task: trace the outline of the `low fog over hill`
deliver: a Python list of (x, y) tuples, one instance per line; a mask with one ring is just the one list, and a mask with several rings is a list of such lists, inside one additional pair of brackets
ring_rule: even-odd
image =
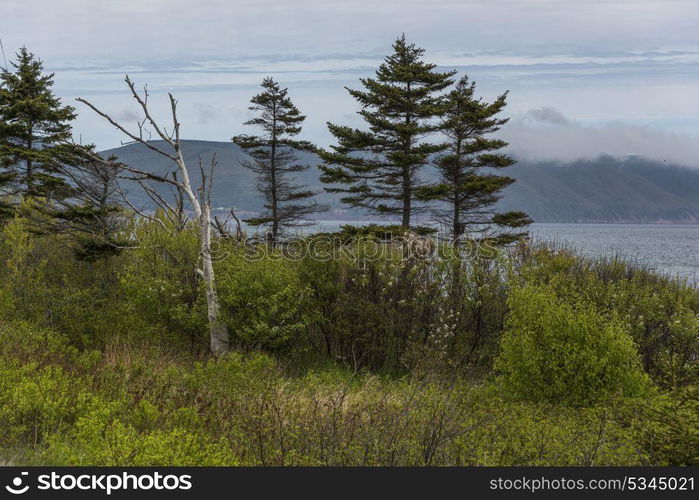
[[(525, 210), (536, 222), (658, 222), (691, 223), (699, 222), (699, 170), (633, 157), (622, 160), (607, 156), (592, 160), (581, 160), (570, 163), (523, 161), (504, 171), (518, 181), (505, 190), (500, 205), (504, 210)], [(255, 188), (255, 174), (239, 164), (246, 154), (234, 143), (190, 140), (183, 142), (183, 150), (194, 177), (198, 179), (198, 173), (194, 170), (200, 157), (207, 162), (215, 152), (218, 161), (213, 196), (215, 209), (233, 208), (242, 216), (250, 215), (261, 209), (262, 202)], [(139, 144), (130, 144), (119, 148), (105, 151), (104, 155), (115, 155), (122, 161), (135, 167), (162, 174), (172, 170), (173, 163)], [(308, 171), (298, 174), (298, 179), (320, 192), (319, 201), (331, 205), (331, 211), (323, 217), (330, 219), (354, 218), (363, 215), (358, 211), (351, 211), (339, 203), (338, 196), (323, 193), (323, 185), (319, 182), (318, 159), (314, 154), (300, 153), (301, 162), (313, 165)], [(129, 186), (127, 190), (133, 203), (143, 208), (152, 207), (151, 203), (138, 186)]]

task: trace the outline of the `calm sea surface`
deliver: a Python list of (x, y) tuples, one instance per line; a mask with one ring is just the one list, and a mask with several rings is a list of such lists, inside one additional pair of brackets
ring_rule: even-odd
[[(687, 279), (691, 284), (699, 284), (699, 225), (616, 224), (584, 224), (538, 223), (530, 226), (530, 232), (535, 240), (542, 240), (566, 245), (576, 249), (581, 253), (588, 256), (619, 255), (630, 261), (650, 267), (660, 272)], [(357, 221), (323, 221), (312, 229), (322, 231), (336, 230), (341, 224), (357, 224)]]
[(595, 256), (615, 254), (622, 256), (627, 260), (648, 266), (660, 272), (687, 279), (690, 283), (699, 284), (699, 225), (617, 224), (547, 224), (541, 223), (531, 225), (531, 234), (536, 239), (566, 244), (589, 256)]

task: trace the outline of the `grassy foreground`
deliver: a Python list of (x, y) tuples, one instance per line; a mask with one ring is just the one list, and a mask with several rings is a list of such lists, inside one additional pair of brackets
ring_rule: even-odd
[(279, 258), (274, 253), (247, 259), (237, 242), (221, 242), (226, 255), (217, 262), (221, 300), (236, 350), (216, 360), (206, 354), (205, 309), (192, 264), (196, 259), (196, 235), (189, 229), (176, 234), (145, 222), (135, 229), (140, 246), (96, 263), (75, 259), (69, 242), (56, 237), (33, 238), (18, 219), (4, 228), (0, 245), (0, 462), (12, 464), (95, 465), (659, 465), (699, 464), (699, 407), (697, 385), (697, 351), (699, 331), (699, 294), (696, 289), (614, 259), (591, 261), (559, 248), (520, 246), (511, 255), (455, 261), (448, 258), (416, 261), (392, 254), (367, 260), (367, 241), (352, 244), (351, 253), (324, 260)]

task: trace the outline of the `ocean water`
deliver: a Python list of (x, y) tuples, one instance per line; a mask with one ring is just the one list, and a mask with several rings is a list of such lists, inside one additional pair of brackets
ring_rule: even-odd
[(699, 281), (699, 225), (624, 224), (584, 224), (539, 223), (530, 225), (530, 232), (535, 239), (568, 245), (587, 256), (618, 255), (630, 261), (647, 266), (659, 272), (688, 280), (692, 284), (697, 285)]
[[(648, 267), (662, 273), (688, 280), (690, 284), (699, 285), (699, 225), (626, 224), (582, 224), (560, 223), (535, 223), (528, 228), (534, 240), (551, 242), (568, 246), (590, 257), (618, 255), (625, 259)], [(365, 224), (358, 221), (334, 221), (322, 221), (310, 229), (314, 231), (335, 231), (343, 224)]]

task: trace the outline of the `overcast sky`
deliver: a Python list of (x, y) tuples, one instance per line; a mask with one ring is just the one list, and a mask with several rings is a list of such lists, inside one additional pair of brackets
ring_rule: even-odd
[[(371, 74), (401, 32), (426, 50), (426, 59), (446, 68), (454, 68), (476, 80), (480, 94), (489, 99), (505, 90), (511, 90), (507, 114), (513, 118), (504, 133), (515, 153), (532, 157), (569, 159), (606, 153), (618, 155), (637, 154), (699, 166), (699, 1), (693, 0), (482, 0), (356, 0), (351, 2), (274, 0), (0, 0), (0, 35), (9, 59), (21, 44), (42, 57), (48, 70), (56, 72), (56, 91), (68, 104), (81, 95), (128, 122), (135, 122), (135, 111), (124, 88), (123, 75), (128, 72), (138, 84), (149, 83), (156, 112), (165, 112), (165, 91), (173, 91), (180, 101), (184, 137), (225, 141), (246, 130), (240, 125), (248, 117), (247, 102), (264, 76), (270, 75), (289, 88), (291, 97), (308, 117), (303, 137), (326, 146), (332, 139), (324, 125), (328, 121), (361, 125), (355, 113), (358, 108), (343, 86), (358, 87), (358, 78)], [(75, 133), (104, 149), (118, 145), (121, 137), (87, 109), (80, 107)]]

